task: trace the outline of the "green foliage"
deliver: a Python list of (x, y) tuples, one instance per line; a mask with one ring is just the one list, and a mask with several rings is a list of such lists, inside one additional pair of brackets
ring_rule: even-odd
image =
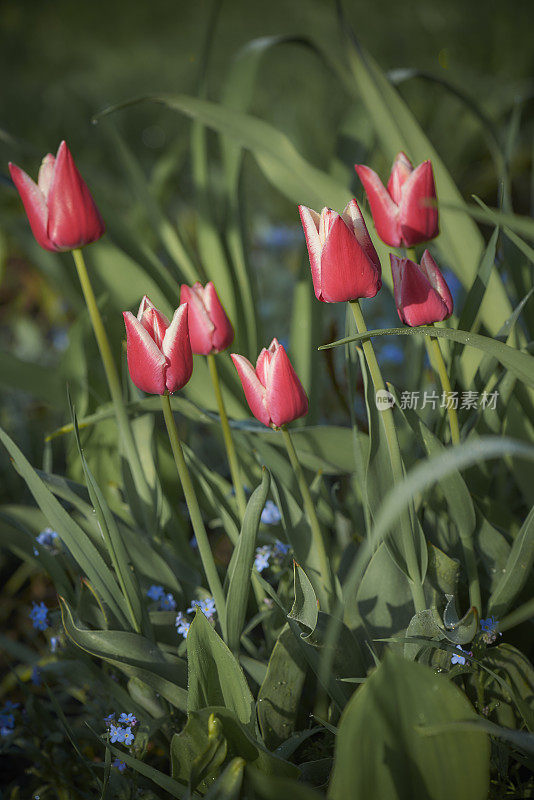
[(428, 667), (410, 662), (388, 654), (379, 667), (349, 702), (341, 718), (337, 740), (335, 765), (328, 797), (336, 800), (352, 796), (356, 800), (367, 797), (396, 798), (430, 797), (436, 800), (444, 800), (452, 795), (463, 800), (486, 800), (489, 782), (489, 741), (485, 735), (461, 729), (448, 733), (432, 733), (432, 727), (444, 723), (474, 719), (476, 715), (462, 692), (442, 676), (437, 675)]

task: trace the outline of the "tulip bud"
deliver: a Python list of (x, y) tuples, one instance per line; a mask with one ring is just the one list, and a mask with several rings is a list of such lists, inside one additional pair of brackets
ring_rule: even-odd
[(406, 155), (401, 152), (396, 157), (386, 189), (377, 174), (367, 166), (355, 164), (355, 169), (365, 189), (370, 206), (377, 234), (387, 245), (395, 247), (412, 247), (418, 244), (435, 238), (439, 232), (437, 207), (432, 204), (436, 199), (436, 192), (431, 162), (427, 160), (414, 169)]
[(98, 240), (105, 232), (104, 224), (88, 188), (77, 169), (66, 143), (62, 140), (55, 158), (51, 153), (44, 157), (39, 173), (37, 185), (19, 166), (9, 163), (11, 176), (23, 202), (32, 231), (39, 245), (49, 251), (66, 251), (79, 248)]
[(371, 240), (357, 202), (353, 199), (340, 214), (324, 207), (320, 214), (311, 209), (301, 205), (299, 209), (309, 255), (314, 290), (317, 299), (329, 303), (349, 301), (364, 297), (369, 298), (374, 297), (381, 287), (381, 269), (379, 259)]
[(442, 274), (428, 250), (424, 251), (420, 266), (407, 258), (400, 258), (390, 253), (391, 266), (394, 286), (394, 296), (399, 316), (402, 322), (412, 327), (429, 324), (447, 319), (453, 312), (453, 301), (450, 291)]
[(206, 355), (220, 352), (229, 347), (234, 338), (234, 330), (226, 314), (215, 289), (214, 285), (210, 280), (203, 289), (201, 282), (197, 282), (191, 287), (182, 284), (180, 291), (180, 303), (188, 303), (188, 322), (192, 353)]
[(247, 401), (254, 416), (265, 425), (278, 428), (308, 413), (308, 398), (291, 364), (284, 347), (274, 337), (268, 349), (263, 348), (258, 357), (255, 369), (246, 357), (231, 353), (231, 357), (240, 377)]
[(137, 318), (130, 312), (123, 312), (127, 336), (127, 359), (130, 376), (134, 384), (140, 389), (148, 393), (162, 395), (168, 392), (173, 393), (183, 387), (190, 379), (193, 367), (192, 354), (188, 330), (188, 306), (184, 302), (175, 312), (171, 323), (151, 302), (146, 295), (141, 302)]

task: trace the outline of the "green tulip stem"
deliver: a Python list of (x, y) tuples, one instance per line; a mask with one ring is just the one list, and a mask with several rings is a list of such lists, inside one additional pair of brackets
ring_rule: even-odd
[(322, 533), (311, 494), (296, 452), (289, 430), (284, 425), (281, 430), (291, 465), (295, 474), (304, 505), (304, 509), (311, 529), (313, 547), (318, 558), (321, 578), (321, 584), (310, 575), (310, 579), (316, 591), (322, 609), (327, 612), (334, 599), (334, 593), (332, 571), (325, 547)]
[(243, 521), (247, 503), (242, 480), (241, 477), (239, 464), (226, 410), (216, 363), (216, 357), (212, 354), (208, 354), (207, 359), (212, 382), (218, 407), (224, 442), (233, 485), (241, 522)]
[(211, 593), (214, 599), (224, 639), (226, 637), (226, 619), (225, 598), (205, 528), (197, 498), (183, 452), (178, 432), (170, 404), (169, 394), (161, 395), (161, 402), (165, 421), (174, 459), (186, 502), (202, 563)]
[[(424, 337), (426, 347), (430, 362), (437, 373), (439, 377), (444, 395), (451, 399), (452, 390), (442, 352), (438, 338), (430, 337)], [(447, 403), (447, 413), (448, 413), (452, 444), (456, 445), (460, 444), (460, 438), (458, 418), (455, 408), (452, 407), (452, 403)]]
[(89, 277), (82, 251), (75, 248), (72, 253), (87, 307), (99, 349), (105, 372), (109, 389), (114, 407), (120, 437), (132, 474), (138, 494), (146, 503), (150, 503), (150, 490), (142, 466), (124, 404), (121, 385), (109, 342)]
[[(402, 482), (404, 475), (402, 460), (395, 427), (392, 409), (389, 407), (378, 410), (385, 434), (393, 476), (393, 480), (395, 484)], [(426, 605), (413, 535), (406, 539), (406, 562), (410, 578), (409, 582), (416, 612), (424, 610)], [(373, 346), (370, 339), (363, 339), (361, 344), (374, 387), (375, 393), (385, 391), (386, 387), (377, 361)], [(349, 302), (355, 321), (357, 329), (359, 334), (368, 333), (358, 299)], [(413, 528), (406, 514), (406, 527)]]

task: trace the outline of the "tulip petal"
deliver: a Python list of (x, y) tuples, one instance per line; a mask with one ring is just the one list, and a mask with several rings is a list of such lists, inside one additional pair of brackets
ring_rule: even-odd
[(375, 172), (364, 165), (355, 165), (355, 169), (365, 189), (378, 236), (388, 245), (398, 247), (401, 243), (401, 234), (398, 216), (398, 208)]
[(33, 235), (40, 246), (47, 250), (56, 252), (58, 248), (55, 245), (49, 238), (47, 233), (48, 217), (48, 209), (45, 197), (43, 193), (35, 182), (21, 169), (13, 163), (9, 163), (10, 173), (15, 186), (19, 193), (23, 203)]
[(168, 362), (166, 374), (166, 387), (169, 392), (173, 393), (183, 387), (190, 379), (193, 368), (193, 361), (188, 326), (188, 303), (183, 303), (176, 309), (171, 322), (165, 334), (162, 345), (162, 351)]
[(235, 366), (242, 384), (246, 399), (252, 413), (256, 418), (265, 425), (269, 426), (271, 421), (266, 402), (266, 390), (260, 381), (251, 363), (246, 357), (236, 354), (231, 354), (232, 360)]
[(399, 314), (405, 323), (412, 327), (428, 324), (443, 320), (448, 316), (447, 307), (436, 290), (432, 286), (426, 276), (415, 263), (407, 259), (403, 259), (403, 263), (401, 290), (401, 300)]
[(349, 228), (342, 217), (338, 216), (331, 229), (322, 251), (321, 260), (321, 299), (325, 302), (341, 302), (353, 300), (362, 297), (374, 297), (381, 286), (380, 268), (369, 257), (356, 238), (351, 227)]
[(379, 258), (370, 236), (362, 214), (357, 201), (354, 199), (348, 203), (343, 212), (342, 216), (348, 227), (352, 227), (353, 232), (358, 242), (368, 257), (378, 269), (381, 275), (381, 266)]
[(270, 362), (267, 389), (267, 405), (272, 423), (277, 427), (279, 427), (305, 415), (308, 411), (308, 398), (283, 346), (279, 345)]
[(257, 359), (255, 372), (258, 378), (264, 387), (266, 388), (270, 362), (272, 357), (270, 350), (263, 347)]
[(440, 269), (428, 250), (425, 250), (421, 259), (421, 269), (426, 275), (433, 288), (437, 291), (447, 308), (448, 313), (447, 317), (451, 315), (453, 310), (453, 299), (447, 283)]
[(413, 165), (407, 157), (402, 151), (396, 156), (387, 186), (387, 190), (396, 205), (400, 205), (402, 197), (402, 192), (403, 186), (406, 180), (413, 171)]
[(161, 395), (165, 393), (165, 375), (167, 360), (143, 326), (131, 312), (123, 313), (127, 336), (127, 359), (130, 376), (134, 384), (140, 389), (148, 393)]
[(140, 322), (144, 311), (148, 308), (156, 309), (155, 306), (147, 295), (144, 295), (141, 301), (138, 312), (137, 318)]
[(422, 242), (435, 238), (439, 232), (437, 205), (433, 207), (428, 202), (436, 199), (436, 192), (431, 162), (427, 160), (418, 166), (412, 173), (406, 181), (403, 188), (403, 196), (401, 201), (399, 218), (403, 244), (407, 247), (411, 247)]
[(43, 194), (45, 201), (47, 201), (51, 184), (52, 182), (55, 166), (55, 157), (49, 153), (42, 161), (41, 167), (39, 169), (37, 185)]
[(220, 352), (224, 350), (232, 344), (234, 337), (234, 329), (222, 305), (214, 285), (211, 281), (206, 284), (204, 291), (204, 303), (210, 318), (215, 327), (212, 339), (213, 343), (213, 348), (216, 352)]
[(71, 154), (64, 140), (58, 150), (53, 177), (48, 196), (48, 235), (58, 250), (69, 250), (80, 247), (97, 240), (105, 233), (105, 227), (91, 195), (75, 164)]
[(321, 256), (322, 246), (319, 233), (320, 216), (312, 209), (300, 204), (298, 207), (305, 236), (309, 257), (314, 291), (317, 299), (321, 300)]
[(188, 303), (188, 318), (189, 332), (192, 352), (196, 354), (208, 355), (213, 349), (213, 336), (215, 327), (205, 307), (202, 296), (196, 289), (197, 285), (202, 288), (200, 283), (194, 285), (192, 289), (185, 284), (181, 286), (180, 293), (180, 303)]

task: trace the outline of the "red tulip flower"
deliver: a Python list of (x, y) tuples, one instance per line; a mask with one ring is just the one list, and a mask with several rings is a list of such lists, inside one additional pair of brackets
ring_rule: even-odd
[(62, 140), (55, 158), (51, 153), (44, 157), (39, 171), (37, 184), (21, 169), (13, 163), (9, 164), (11, 176), (23, 202), (32, 231), (38, 243), (45, 249), (51, 251), (68, 251), (82, 247), (101, 238), (105, 231), (105, 226), (87, 186), (76, 167), (66, 143)]
[(254, 416), (265, 425), (278, 428), (308, 413), (308, 398), (291, 364), (284, 347), (274, 337), (268, 349), (263, 348), (258, 357), (255, 369), (248, 359), (241, 355), (231, 354), (231, 357), (240, 377), (247, 401)]
[(230, 346), (234, 338), (234, 330), (226, 314), (215, 289), (214, 285), (210, 280), (204, 288), (199, 281), (192, 286), (182, 285), (180, 291), (180, 303), (188, 303), (188, 323), (192, 352), (196, 354), (207, 355), (211, 353), (218, 353)]
[(137, 318), (130, 312), (123, 312), (127, 336), (127, 359), (130, 376), (134, 384), (141, 390), (151, 394), (163, 395), (167, 393), (173, 393), (183, 387), (190, 379), (193, 367), (192, 354), (188, 329), (188, 306), (184, 303), (175, 311), (171, 323), (152, 303), (145, 295), (140, 305)]
[(313, 284), (316, 297), (321, 301), (331, 303), (348, 301), (363, 297), (370, 298), (375, 296), (381, 287), (381, 265), (356, 200), (351, 200), (341, 214), (326, 208), (319, 214), (310, 208), (300, 205), (299, 209), (309, 255)]
[(386, 189), (377, 174), (367, 166), (355, 164), (355, 169), (365, 189), (378, 235), (388, 245), (394, 247), (412, 247), (418, 244), (435, 238), (439, 232), (437, 207), (431, 203), (436, 200), (436, 192), (431, 162), (427, 160), (414, 169), (406, 155), (402, 151), (396, 157)]
[(394, 296), (399, 316), (402, 322), (412, 327), (429, 324), (447, 319), (453, 312), (453, 301), (450, 291), (442, 274), (428, 250), (424, 251), (420, 266), (407, 258), (400, 258), (390, 253), (391, 266), (394, 286)]

